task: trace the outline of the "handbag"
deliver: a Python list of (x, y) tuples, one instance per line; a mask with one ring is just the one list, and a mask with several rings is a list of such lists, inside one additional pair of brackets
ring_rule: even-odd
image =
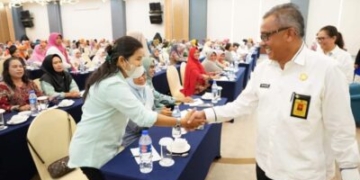
[[(59, 178), (65, 175), (74, 170), (76, 169), (74, 168), (69, 168), (67, 165), (67, 164), (69, 160), (69, 156), (65, 156), (65, 157), (59, 159), (50, 164), (47, 169), (49, 173), (52, 178)], [(27, 138), (27, 141), (33, 151), (39, 159), (43, 164), (46, 164), (44, 160), (42, 159), (33, 146)], [(70, 138), (69, 142), (71, 140), (72, 134), (71, 121), (68, 113), (69, 130)]]

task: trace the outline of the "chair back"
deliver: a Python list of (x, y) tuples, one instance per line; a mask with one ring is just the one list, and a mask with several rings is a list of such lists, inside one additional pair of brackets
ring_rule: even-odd
[(180, 91), (182, 88), (180, 81), (179, 74), (175, 66), (171, 65), (172, 66), (168, 66), (166, 73), (167, 77), (167, 79), (170, 91), (172, 96), (176, 98), (184, 98), (184, 96)]
[[(48, 165), (68, 155), (68, 151), (71, 137), (74, 131), (75, 131), (76, 125), (72, 117), (66, 112), (62, 110), (56, 109), (50, 109), (40, 113), (31, 123), (27, 133), (28, 146), (32, 157), (34, 161), (41, 179), (52, 179), (50, 175), (47, 170)], [(68, 173), (70, 174), (74, 172)], [(65, 177), (69, 175), (65, 175)]]
[(180, 66), (180, 72), (182, 85), (184, 86), (185, 76), (186, 62), (182, 62)]
[(351, 83), (349, 86), (350, 95), (355, 95), (356, 94), (360, 95), (360, 83)]
[(3, 71), (3, 66), (5, 59), (1, 59), (0, 57), (0, 77)]

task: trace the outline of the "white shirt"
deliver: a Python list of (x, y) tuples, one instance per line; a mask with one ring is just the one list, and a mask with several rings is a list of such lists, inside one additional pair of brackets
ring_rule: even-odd
[(340, 48), (336, 45), (334, 49), (328, 53), (326, 54), (336, 60), (337, 60), (339, 66), (345, 75), (347, 79), (348, 84), (352, 83), (353, 82), (354, 74), (354, 61), (349, 53)]
[[(257, 133), (256, 160), (258, 164), (266, 173), (269, 178), (279, 180), (325, 180), (327, 175), (327, 169), (324, 139), (329, 138), (334, 154), (340, 168), (356, 168), (351, 170), (342, 170), (357, 173), (357, 166), (359, 161), (358, 147), (355, 137), (355, 124), (350, 105), (349, 91), (345, 77), (334, 61), (330, 58), (310, 50), (303, 45), (297, 53), (285, 66), (283, 71), (277, 61), (267, 60), (257, 66), (245, 90), (240, 94), (236, 100), (223, 106), (205, 110), (206, 117), (209, 122), (222, 121), (253, 113), (258, 122)], [(294, 98), (293, 93), (311, 96), (307, 118), (305, 119), (290, 116)]]

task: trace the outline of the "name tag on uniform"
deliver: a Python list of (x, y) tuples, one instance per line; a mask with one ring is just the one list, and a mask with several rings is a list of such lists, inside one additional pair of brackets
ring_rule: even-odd
[(270, 88), (270, 84), (262, 84), (264, 83), (260, 84), (260, 88)]
[(293, 117), (301, 118), (303, 119), (307, 119), (309, 108), (310, 104), (311, 96), (306, 95), (298, 94), (294, 92), (292, 96), (292, 106), (290, 115)]

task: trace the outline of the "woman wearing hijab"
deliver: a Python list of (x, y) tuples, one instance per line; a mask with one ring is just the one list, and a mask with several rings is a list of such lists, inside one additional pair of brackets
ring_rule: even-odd
[(96, 54), (92, 60), (92, 61), (94, 65), (99, 67), (99, 66), (105, 62), (106, 57), (106, 53), (104, 48), (100, 48), (96, 53)]
[(42, 63), (45, 58), (46, 54), (46, 45), (44, 46), (41, 44), (39, 44), (35, 46), (34, 51), (31, 56), (29, 60), (28, 61), (34, 64), (38, 67), (40, 67)]
[(48, 42), (46, 54), (47, 55), (53, 54), (57, 54), (60, 58), (61, 59), (66, 70), (72, 68), (71, 63), (66, 50), (62, 44), (63, 37), (62, 36), (60, 33), (51, 33), (49, 37)]
[(147, 57), (151, 55), (147, 44), (147, 41), (144, 35), (143, 34), (143, 33), (136, 31), (129, 31), (131, 32), (127, 32), (127, 36), (130, 36), (136, 39), (140, 42), (141, 42), (141, 43), (144, 48), (145, 54), (144, 53), (145, 57)]
[(202, 65), (207, 73), (214, 72), (219, 72), (223, 71), (222, 67), (217, 64), (217, 55), (215, 51), (211, 49), (206, 52), (206, 58), (202, 63)]
[(66, 71), (64, 71), (64, 68), (60, 56), (56, 54), (52, 54), (45, 57), (45, 61), (44, 59), (41, 69), (46, 73), (40, 79), (42, 89), (46, 95), (51, 96), (49, 97), (68, 98), (76, 98), (80, 97), (79, 89), (76, 83), (73, 79), (71, 75)]
[(194, 47), (190, 49), (187, 64), (185, 69), (184, 86), (182, 92), (185, 96), (191, 96), (195, 94), (199, 94), (203, 92), (209, 87), (209, 83), (207, 81), (211, 79), (211, 76), (207, 74), (204, 68), (201, 64), (199, 60), (199, 50), (195, 47)]
[[(137, 99), (144, 105), (146, 109), (151, 110), (155, 110), (154, 105), (154, 97), (152, 89), (148, 86), (146, 85), (146, 81), (147, 77), (146, 76), (144, 67), (140, 67), (135, 70), (131, 77), (126, 78), (127, 83), (130, 87), (130, 89)], [(141, 136), (141, 131), (146, 128), (138, 126), (136, 123), (130, 120), (129, 121), (126, 127), (125, 133), (123, 137), (122, 146), (126, 147), (132, 143), (136, 140)]]
[(85, 62), (82, 58), (82, 54), (79, 49), (75, 49), (74, 51), (73, 49), (73, 56), (71, 58), (71, 65), (77, 70), (78, 70), (81, 63), (85, 63)]
[(174, 44), (172, 47), (172, 48), (170, 52), (170, 64), (173, 65), (186, 61), (183, 55), (184, 54), (185, 46), (186, 45), (180, 44)]
[(225, 68), (229, 66), (229, 64), (225, 59), (225, 52), (221, 50), (218, 50), (216, 51), (217, 55), (217, 64), (224, 69)]
[(142, 61), (143, 61), (143, 65), (145, 69), (147, 78), (146, 79), (146, 84), (153, 90), (154, 98), (154, 102), (155, 108), (161, 112), (162, 114), (161, 110), (166, 111), (167, 111), (166, 105), (167, 106), (176, 104), (174, 103), (176, 102), (185, 102), (185, 103), (194, 101), (193, 100), (191, 97), (178, 98), (174, 97), (173, 97), (159, 93), (154, 87), (152, 81), (153, 76), (154, 78), (155, 72), (155, 63), (153, 59), (148, 57), (144, 57)]

